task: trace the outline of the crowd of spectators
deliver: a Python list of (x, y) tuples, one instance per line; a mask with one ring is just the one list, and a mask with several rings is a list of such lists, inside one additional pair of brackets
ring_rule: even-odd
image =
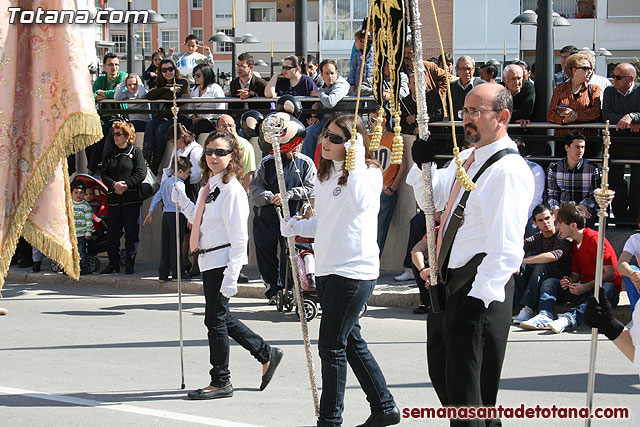
[[(215, 81), (212, 52), (191, 35), (185, 39), (185, 52), (153, 52), (152, 63), (142, 76), (119, 71), (119, 57), (110, 53), (103, 58), (104, 72), (93, 85), (96, 104), (106, 99), (124, 100), (141, 99), (168, 101), (149, 105), (102, 103), (99, 108), (114, 110), (101, 114), (105, 138), (87, 150), (89, 174), (99, 175), (109, 190), (109, 222), (126, 237), (127, 272), (132, 271), (139, 235), (141, 198), (127, 195), (127, 178), (117, 166), (127, 157), (135, 161), (129, 173), (134, 187), (144, 178), (143, 162), (155, 174), (161, 173), (163, 182), (174, 174), (172, 163), (160, 170), (167, 146), (182, 157), (178, 167), (190, 198), (194, 202), (201, 183), (203, 149), (197, 135), (218, 131), (227, 132), (238, 141), (243, 163), (242, 185), (251, 199), (254, 212), (253, 235), (259, 269), (270, 301), (284, 285), (284, 246), (278, 224), (277, 206), (281, 203), (272, 154), (261, 151), (244, 137), (238, 125), (241, 113), (249, 109), (268, 111), (273, 105), (268, 99), (261, 102), (222, 102), (221, 98), (276, 98), (286, 94), (317, 98), (316, 102), (304, 103), (305, 113), (298, 118), (308, 128), (303, 142), (283, 157), (291, 212), (298, 213), (313, 194), (313, 183), (324, 140), (332, 137), (325, 127), (326, 118), (336, 110), (353, 110), (355, 103), (343, 99), (356, 93), (362, 70), (361, 95), (370, 96), (373, 82), (373, 49), (363, 30), (355, 34), (348, 75), (341, 77), (336, 60), (286, 56), (281, 69), (265, 81), (254, 69), (254, 58), (246, 52), (237, 57), (237, 73), (226, 93)], [(601, 146), (588, 137), (598, 132), (591, 129), (557, 129), (555, 156), (563, 158), (546, 166), (527, 161), (536, 178), (536, 197), (529, 210), (530, 220), (524, 245), (528, 253), (518, 274), (517, 322), (533, 328), (548, 327), (558, 331), (580, 324), (583, 308), (553, 324), (553, 304), (540, 302), (549, 296), (582, 304), (587, 288), (573, 284), (591, 280), (592, 271), (584, 271), (585, 261), (567, 261), (585, 253), (581, 246), (572, 248), (565, 238), (593, 240), (597, 209), (593, 191), (600, 186), (601, 168), (586, 158), (599, 155)], [(416, 90), (423, 90), (430, 121), (448, 120), (447, 81), (451, 92), (454, 120), (460, 120), (466, 94), (478, 84), (500, 83), (512, 94), (514, 106), (510, 122), (520, 124), (509, 131), (514, 140), (527, 135), (536, 101), (534, 75), (524, 61), (516, 61), (503, 67), (495, 59), (478, 66), (472, 56), (434, 57), (424, 61), (425, 87), (417, 88), (413, 65), (413, 47), (409, 40), (404, 52), (404, 65), (400, 75), (401, 126), (403, 134), (417, 135)], [(634, 65), (618, 64), (613, 74), (613, 85), (606, 77), (595, 75), (595, 55), (568, 45), (560, 51), (562, 70), (554, 75), (555, 89), (545, 118), (551, 123), (564, 124), (609, 121), (613, 124), (611, 157), (640, 160), (640, 152), (630, 138), (640, 133), (640, 96)], [(383, 136), (375, 157), (383, 169), (384, 185), (380, 198), (377, 239), (381, 255), (403, 180), (416, 185), (418, 175), (409, 173), (411, 162), (407, 155), (400, 165), (390, 165), (393, 122), (387, 107), (382, 112)], [(640, 165), (631, 165), (630, 188), (624, 178), (625, 164), (613, 163), (609, 178), (616, 195), (613, 206), (614, 217), (633, 223), (639, 215)], [(424, 264), (424, 257), (414, 255), (424, 250), (424, 208), (417, 198), (419, 208), (407, 229), (411, 229), (404, 266), (406, 271), (395, 279), (421, 278), (412, 261), (411, 250), (415, 247), (413, 260)], [(161, 111), (169, 109), (175, 93), (178, 98), (212, 98), (214, 103), (181, 103), (175, 142), (172, 116)], [(109, 264), (103, 273), (119, 272), (119, 242), (110, 237)], [(383, 108), (391, 98), (389, 66), (383, 72)], [(614, 306), (620, 282), (619, 274), (608, 278), (614, 286), (606, 291)], [(160, 276), (165, 279), (176, 273), (163, 252)], [(156, 197), (147, 217), (162, 201), (165, 213), (176, 211), (166, 201), (166, 194)], [(375, 127), (379, 106), (368, 104), (368, 118), (370, 132)], [(145, 132), (141, 152), (132, 149), (135, 132)], [(437, 153), (450, 154), (451, 140), (437, 143)], [(424, 291), (416, 313), (425, 313), (430, 301)], [(152, 112), (126, 114), (128, 107)], [(196, 264), (185, 274), (198, 275)], [(188, 242), (188, 230), (181, 227), (181, 233)], [(622, 273), (632, 275), (632, 269), (623, 267)], [(615, 252), (608, 260), (615, 267)], [(183, 110), (204, 110), (187, 114)], [(630, 257), (622, 256), (627, 265)]]

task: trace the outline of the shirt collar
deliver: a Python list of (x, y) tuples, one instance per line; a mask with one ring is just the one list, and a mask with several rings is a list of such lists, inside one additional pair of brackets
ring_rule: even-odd
[(224, 173), (219, 173), (209, 178), (209, 185), (210, 189), (212, 189), (216, 187), (216, 186), (221, 187), (225, 185), (222, 181), (222, 176), (223, 178)]
[(636, 88), (637, 90), (638, 85), (634, 82), (628, 90), (624, 93), (616, 89), (616, 91), (625, 97), (632, 93)]
[(517, 150), (517, 146), (511, 139), (507, 134), (505, 136), (489, 144), (479, 148), (475, 148), (475, 159), (474, 163), (480, 165), (487, 161), (492, 155), (501, 150), (507, 148), (511, 148)]
[(460, 81), (460, 79), (456, 80), (457, 83), (459, 87), (460, 87), (464, 90), (465, 90), (471, 86), (472, 86), (475, 78), (473, 77), (472, 77), (468, 84), (465, 86), (462, 85)]
[[(581, 158), (574, 168), (576, 170), (580, 170), (585, 160), (584, 158)], [(563, 160), (565, 170), (572, 170), (569, 168), (567, 156)]]

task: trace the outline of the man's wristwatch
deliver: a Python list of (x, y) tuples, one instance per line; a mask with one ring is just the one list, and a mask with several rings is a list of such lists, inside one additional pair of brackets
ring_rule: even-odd
[(391, 193), (395, 193), (397, 191), (391, 187), (385, 186), (384, 185), (382, 191), (387, 190), (391, 192)]

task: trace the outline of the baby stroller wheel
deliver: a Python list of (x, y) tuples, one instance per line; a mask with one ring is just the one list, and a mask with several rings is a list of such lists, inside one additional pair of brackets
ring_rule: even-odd
[(365, 303), (359, 314), (359, 318), (362, 318), (366, 312), (368, 307), (367, 308), (367, 304)]
[[(306, 299), (306, 297), (303, 301), (303, 309), (306, 321), (311, 321), (317, 316), (318, 312), (318, 307), (315, 301), (311, 299)], [(296, 314), (299, 320), (299, 312), (296, 306)]]
[(87, 259), (87, 270), (92, 273), (99, 271), (100, 267), (100, 261), (98, 257), (94, 256), (88, 256)]
[(277, 311), (282, 312), (284, 308), (284, 298), (283, 291), (279, 289), (276, 295), (276, 305)]
[(63, 271), (63, 269), (61, 265), (55, 261), (54, 260), (50, 260), (50, 267), (53, 272), (58, 273)]
[(293, 310), (295, 304), (294, 303), (294, 299), (293, 292), (291, 291), (287, 291), (283, 294), (284, 296), (284, 307), (287, 312), (289, 312)]

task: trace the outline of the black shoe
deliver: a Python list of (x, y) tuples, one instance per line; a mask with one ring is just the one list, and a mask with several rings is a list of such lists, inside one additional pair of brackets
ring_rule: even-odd
[(134, 265), (132, 264), (127, 264), (125, 268), (125, 274), (129, 275), (134, 273)]
[(427, 314), (428, 310), (428, 308), (423, 304), (421, 304), (413, 310), (413, 313), (416, 314)]
[(162, 282), (166, 282), (170, 281), (169, 277), (159, 277), (159, 281)]
[(188, 393), (188, 398), (196, 400), (207, 400), (212, 399), (232, 397), (233, 395), (233, 388), (230, 382), (229, 384), (221, 388), (215, 390), (209, 391), (204, 391), (201, 389), (196, 390)]
[(241, 272), (239, 275), (237, 282), (240, 283), (249, 283), (249, 279), (248, 276), (247, 276)]
[(106, 274), (119, 273), (120, 271), (120, 267), (121, 266), (117, 265), (108, 264), (107, 267), (99, 274)]
[(393, 408), (385, 412), (379, 413), (372, 413), (366, 421), (362, 424), (356, 427), (380, 427), (398, 424), (400, 422), (401, 416), (399, 409), (397, 407), (393, 407)]
[(272, 346), (270, 354), (270, 364), (268, 368), (266, 373), (262, 377), (262, 379), (260, 387), (260, 391), (264, 390), (267, 386), (271, 380), (283, 356), (283, 350), (273, 347)]
[(35, 274), (36, 273), (41, 271), (41, 261), (35, 261), (36, 262), (33, 262), (32, 270)]

